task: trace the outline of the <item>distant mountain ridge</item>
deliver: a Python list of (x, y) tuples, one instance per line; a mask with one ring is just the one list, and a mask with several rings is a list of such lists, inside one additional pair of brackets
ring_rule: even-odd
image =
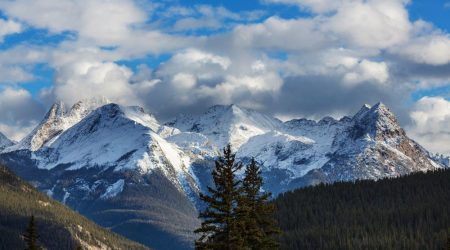
[(102, 225), (133, 239), (158, 249), (190, 249), (195, 236), (192, 232), (199, 224), (197, 217), (198, 193), (211, 183), (210, 175), (214, 160), (228, 142), (237, 153), (238, 160), (246, 162), (253, 156), (262, 167), (266, 190), (276, 194), (303, 186), (327, 182), (394, 177), (418, 171), (425, 171), (446, 167), (443, 163), (407, 136), (396, 120), (395, 116), (382, 102), (373, 106), (365, 105), (353, 116), (336, 120), (328, 116), (318, 122), (304, 119), (299, 119), (283, 122), (275, 118), (236, 105), (214, 106), (201, 115), (181, 115), (169, 122), (163, 124), (139, 107), (126, 107), (112, 103), (103, 98), (81, 101), (67, 111), (61, 103), (54, 104), (41, 123), (21, 141), (0, 151), (0, 160), (24, 178), (32, 182), (42, 191), (74, 208)]

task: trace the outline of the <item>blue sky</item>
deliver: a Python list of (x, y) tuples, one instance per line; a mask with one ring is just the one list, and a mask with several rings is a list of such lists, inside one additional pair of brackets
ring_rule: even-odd
[(69, 106), (78, 100), (102, 95), (113, 101), (128, 105), (141, 105), (163, 121), (181, 112), (200, 113), (210, 105), (235, 103), (283, 118), (305, 117), (317, 119), (326, 115), (337, 117), (354, 113), (365, 103), (384, 102), (396, 113), (400, 121), (412, 137), (437, 152), (450, 152), (450, 99), (450, 2), (434, 0), (315, 0), (293, 0), (203, 1), (94, 0), (59, 1), (5, 0), (0, 3), (0, 131), (17, 140), (33, 128), (53, 102), (61, 100)]

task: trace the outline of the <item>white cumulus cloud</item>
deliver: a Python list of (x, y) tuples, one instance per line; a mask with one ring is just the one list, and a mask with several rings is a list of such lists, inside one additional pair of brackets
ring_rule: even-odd
[(441, 153), (450, 155), (450, 101), (447, 100), (441, 97), (423, 97), (416, 103), (414, 108), (410, 115), (414, 125), (408, 127), (408, 132), (411, 133), (411, 136), (425, 147), (433, 152)]
[(78, 32), (81, 37), (86, 39), (90, 39), (102, 45), (114, 45), (128, 35), (131, 25), (145, 21), (146, 17), (145, 13), (136, 6), (133, 1), (127, 0), (91, 0), (69, 1), (41, 0), (42, 1), (24, 0), (19, 0), (15, 1), (1, 1), (0, 7), (8, 14), (26, 22), (34, 27), (45, 28), (53, 32), (71, 31)]
[(385, 62), (375, 62), (364, 59), (353, 67), (353, 70), (345, 74), (344, 81), (350, 84), (354, 84), (374, 80), (379, 83), (384, 83), (388, 80), (389, 76), (388, 67)]
[(365, 48), (383, 49), (395, 45), (406, 42), (409, 37), (409, 33), (412, 28), (408, 18), (408, 13), (402, 2), (390, 0), (380, 0), (376, 1), (348, 1), (340, 6), (335, 14), (330, 17), (324, 17), (325, 21), (324, 28), (341, 36), (342, 39), (355, 46)]
[(7, 87), (9, 88), (0, 89), (0, 131), (13, 140), (19, 140), (35, 126), (38, 119), (40, 119), (43, 112), (41, 105), (34, 100), (29, 92), (23, 89), (18, 89)]
[(405, 45), (398, 48), (397, 53), (403, 55), (408, 58), (415, 62), (424, 64), (437, 65), (444, 65), (450, 63), (450, 36), (447, 34), (434, 34), (432, 35), (424, 36), (414, 39), (409, 43)]

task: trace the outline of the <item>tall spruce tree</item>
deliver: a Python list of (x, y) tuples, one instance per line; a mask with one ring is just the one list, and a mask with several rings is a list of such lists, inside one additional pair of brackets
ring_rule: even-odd
[(38, 235), (36, 227), (34, 215), (32, 215), (29, 222), (28, 226), (25, 233), (24, 238), (26, 245), (26, 246), (25, 250), (41, 250), (42, 248), (37, 244)]
[(276, 225), (276, 221), (274, 218), (274, 205), (268, 203), (271, 193), (267, 192), (261, 192), (263, 183), (262, 172), (254, 159), (252, 159), (249, 165), (246, 166), (245, 175), (242, 184), (242, 193), (239, 199), (238, 208), (238, 217), (243, 226), (244, 238), (245, 246), (249, 249), (257, 250), (264, 249), (278, 249), (279, 245), (275, 238), (280, 232), (279, 228)]
[(195, 232), (201, 234), (200, 238), (195, 243), (196, 249), (233, 250), (244, 249), (244, 241), (241, 230), (240, 221), (237, 220), (236, 211), (240, 190), (240, 181), (236, 179), (236, 171), (242, 168), (242, 164), (235, 164), (235, 155), (232, 153), (230, 144), (223, 151), (223, 155), (216, 160), (215, 164), (215, 168), (212, 173), (214, 183), (214, 187), (208, 187), (208, 194), (200, 194), (200, 199), (206, 203), (207, 207), (199, 216), (203, 221), (200, 227)]

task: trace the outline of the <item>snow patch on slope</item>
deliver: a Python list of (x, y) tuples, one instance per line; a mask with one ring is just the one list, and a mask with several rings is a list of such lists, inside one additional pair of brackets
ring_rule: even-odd
[(123, 179), (119, 179), (118, 181), (107, 187), (106, 191), (99, 197), (102, 199), (108, 199), (112, 198), (116, 196), (123, 191), (125, 180)]
[(202, 159), (206, 157), (213, 157), (219, 154), (218, 153), (215, 147), (211, 141), (205, 136), (199, 133), (189, 132), (183, 132), (170, 136), (166, 138), (167, 141), (176, 145), (182, 150), (195, 158), (197, 157)]
[(282, 122), (275, 118), (261, 114), (255, 111), (242, 108), (235, 105), (224, 106), (218, 105), (210, 108), (203, 114), (199, 116), (191, 116), (183, 115), (178, 117), (173, 121), (166, 124), (175, 127), (185, 132), (194, 132), (203, 134), (219, 149), (221, 149), (229, 143), (236, 150), (253, 136), (260, 135), (272, 130), (276, 130), (282, 126)]
[(190, 165), (190, 159), (187, 157), (183, 157), (183, 156), (182, 152), (173, 147), (172, 145), (157, 135), (156, 134), (153, 138), (155, 141), (159, 146), (160, 147), (165, 158), (167, 159), (177, 172), (182, 172), (186, 167)]
[(287, 170), (292, 174), (292, 178), (296, 178), (304, 175), (311, 170), (323, 166), (327, 159), (324, 157), (317, 157), (314, 150), (315, 141), (302, 136), (294, 136), (275, 131), (273, 131), (252, 138), (240, 148), (236, 155), (237, 158), (242, 159), (253, 157), (259, 163), (267, 170), (272, 169), (282, 169)]
[(156, 132), (159, 130), (160, 126), (159, 122), (158, 122), (154, 116), (145, 112), (143, 108), (136, 106), (132, 106), (128, 107), (124, 106), (120, 106), (123, 111), (126, 117), (142, 125), (152, 129), (152, 131)]

